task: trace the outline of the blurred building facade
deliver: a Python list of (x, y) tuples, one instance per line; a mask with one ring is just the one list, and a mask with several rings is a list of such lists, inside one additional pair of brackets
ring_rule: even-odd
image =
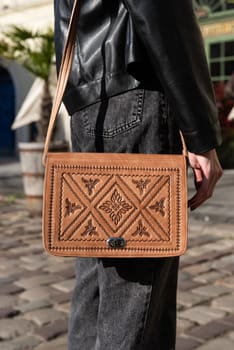
[(205, 47), (211, 75), (213, 83), (222, 131), (223, 137), (223, 145), (231, 143), (228, 147), (232, 147), (232, 141), (234, 133), (234, 0), (197, 0), (194, 1), (202, 32), (204, 39)]
[[(27, 94), (35, 79), (36, 78), (21, 66), (14, 62), (8, 61), (0, 58), (0, 156), (15, 155), (18, 141), (28, 141), (30, 138), (30, 126), (18, 129), (15, 133), (11, 130), (11, 126)], [(53, 0), (1, 0), (0, 5), (0, 35), (9, 30), (12, 25), (20, 26), (35, 30), (51, 27), (53, 26)]]
[(195, 0), (195, 5), (204, 39), (208, 61), (213, 82), (226, 82), (234, 71), (234, 0)]
[[(215, 87), (227, 82), (234, 71), (234, 0), (193, 0), (195, 9), (198, 17), (204, 39), (207, 57), (209, 63), (211, 74)], [(10, 128), (19, 109), (35, 78), (23, 68), (17, 64), (13, 62), (6, 61), (0, 58), (0, 155), (14, 153), (18, 142), (22, 140), (27, 141), (30, 137), (30, 127), (25, 127), (20, 129), (13, 133)], [(32, 29), (43, 29), (53, 25), (53, 0), (1, 0), (0, 5), (0, 34), (10, 28), (11, 25), (21, 26)]]

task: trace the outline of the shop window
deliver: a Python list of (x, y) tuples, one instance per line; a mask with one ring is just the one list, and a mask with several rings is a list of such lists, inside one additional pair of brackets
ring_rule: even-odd
[(205, 14), (208, 15), (217, 12), (221, 12), (230, 10), (234, 10), (234, 4), (233, 0), (194, 0), (194, 4), (195, 10), (199, 12), (204, 11), (204, 16)]
[(213, 82), (222, 81), (224, 82), (229, 80), (230, 76), (234, 73), (234, 41), (228, 41), (224, 42), (220, 42), (212, 43), (209, 46), (209, 56), (210, 70)]

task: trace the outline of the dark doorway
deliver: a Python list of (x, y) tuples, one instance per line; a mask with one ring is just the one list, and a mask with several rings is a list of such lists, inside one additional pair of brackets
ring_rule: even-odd
[(14, 155), (15, 151), (15, 140), (14, 133), (11, 129), (12, 124), (15, 116), (15, 96), (14, 85), (11, 77), (8, 71), (4, 68), (0, 66), (0, 156), (10, 156)]

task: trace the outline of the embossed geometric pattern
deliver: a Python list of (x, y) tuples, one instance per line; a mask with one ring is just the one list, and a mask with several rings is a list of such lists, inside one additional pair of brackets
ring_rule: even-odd
[(102, 203), (99, 207), (101, 210), (108, 214), (112, 222), (117, 226), (120, 222), (125, 216), (130, 209), (132, 209), (132, 206), (124, 200), (123, 199), (121, 195), (118, 191), (119, 190), (115, 189), (110, 196), (110, 199)]
[(137, 166), (130, 169), (129, 166), (106, 166), (102, 167), (90, 165), (86, 166), (66, 165), (61, 166), (55, 164), (50, 168), (52, 193), (48, 203), (49, 215), (57, 218), (57, 220), (49, 221), (49, 248), (56, 254), (63, 250), (70, 255), (75, 255), (78, 251), (82, 255), (87, 255), (87, 251), (95, 253), (90, 255), (102, 256), (102, 252), (111, 250), (107, 243), (108, 238), (121, 239), (125, 242), (124, 247), (117, 253), (128, 256), (137, 252), (140, 257), (146, 251), (149, 256), (154, 256), (157, 251), (159, 256), (166, 253), (173, 255), (180, 249), (182, 227), (181, 219), (185, 215), (184, 204), (185, 197), (181, 198), (181, 170), (178, 166), (170, 167)]

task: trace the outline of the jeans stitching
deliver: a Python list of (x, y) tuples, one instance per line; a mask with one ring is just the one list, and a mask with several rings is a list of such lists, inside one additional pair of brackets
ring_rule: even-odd
[[(136, 92), (137, 101), (136, 112), (131, 113), (135, 118), (132, 120), (118, 125), (115, 129), (109, 130), (104, 130), (101, 135), (100, 133), (98, 136), (106, 138), (111, 138), (117, 135), (128, 132), (129, 131), (137, 126), (139, 126), (142, 121), (143, 110), (144, 94), (144, 90), (139, 88)], [(84, 130), (86, 134), (90, 136), (94, 136), (96, 135), (96, 131), (95, 129), (90, 127), (90, 124), (88, 118), (88, 109), (84, 110), (82, 116), (84, 126)], [(111, 99), (110, 97), (110, 101), (111, 103)]]

